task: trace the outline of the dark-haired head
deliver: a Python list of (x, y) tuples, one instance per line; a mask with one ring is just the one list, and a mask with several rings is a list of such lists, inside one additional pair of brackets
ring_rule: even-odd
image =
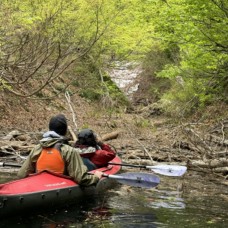
[(67, 121), (66, 117), (62, 114), (57, 114), (59, 115), (53, 116), (50, 120), (49, 125), (49, 129), (50, 131), (54, 131), (58, 134), (62, 136), (65, 136), (67, 132)]

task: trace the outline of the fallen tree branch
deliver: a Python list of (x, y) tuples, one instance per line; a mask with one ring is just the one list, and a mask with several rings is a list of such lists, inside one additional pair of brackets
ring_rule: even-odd
[(228, 159), (226, 158), (222, 158), (220, 159), (216, 159), (204, 161), (198, 160), (190, 160), (189, 162), (189, 166), (195, 166), (203, 168), (215, 168), (228, 166)]
[(228, 140), (225, 140), (223, 136), (223, 138), (217, 137), (219, 136), (211, 135), (212, 134), (208, 135), (207, 134), (206, 139), (209, 141), (211, 141), (220, 145), (224, 146), (228, 146)]
[(100, 138), (97, 139), (100, 141), (108, 141), (114, 139), (116, 139), (119, 135), (121, 132), (122, 131), (115, 131), (104, 135)]
[(78, 130), (78, 126), (76, 122), (76, 117), (75, 113), (71, 104), (71, 101), (70, 96), (68, 91), (66, 91), (65, 94), (66, 99), (71, 111), (74, 125), (75, 125), (75, 129), (76, 133)]
[(199, 148), (198, 152), (199, 151), (204, 151), (203, 155), (203, 159), (207, 158), (205, 157), (207, 156), (211, 156), (211, 152), (212, 153), (214, 152), (210, 146), (200, 137), (200, 135), (193, 131), (194, 130), (189, 128), (185, 128), (183, 129), (186, 134), (187, 137), (191, 140), (192, 144), (194, 144), (196, 148)]
[(219, 173), (224, 173), (224, 174), (228, 173), (228, 167), (220, 167), (212, 169), (214, 171), (212, 172)]
[(72, 137), (74, 144), (77, 140), (77, 138), (74, 132), (70, 126), (68, 126), (68, 128), (69, 132)]

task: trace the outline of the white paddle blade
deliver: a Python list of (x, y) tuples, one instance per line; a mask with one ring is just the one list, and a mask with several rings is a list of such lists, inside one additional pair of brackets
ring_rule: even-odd
[(124, 173), (117, 175), (109, 175), (106, 177), (110, 178), (115, 179), (120, 183), (136, 187), (148, 188), (152, 188), (157, 186), (160, 182), (160, 178), (157, 176), (153, 174), (145, 173), (134, 173), (130, 172), (128, 173)]
[(156, 173), (163, 175), (170, 176), (181, 176), (187, 171), (187, 167), (183, 166), (171, 165), (157, 165), (155, 166), (146, 166), (146, 168), (148, 168), (152, 170)]

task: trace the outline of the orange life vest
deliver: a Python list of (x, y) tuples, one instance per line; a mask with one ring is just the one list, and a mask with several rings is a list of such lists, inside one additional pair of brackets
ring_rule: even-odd
[(61, 155), (59, 150), (55, 148), (43, 148), (41, 154), (39, 157), (36, 163), (36, 171), (39, 172), (46, 170), (59, 174), (64, 174), (65, 164), (64, 166), (64, 161)]

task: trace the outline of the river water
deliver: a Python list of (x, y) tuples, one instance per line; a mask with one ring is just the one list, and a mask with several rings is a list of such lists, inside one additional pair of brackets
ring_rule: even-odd
[[(224, 228), (228, 228), (228, 190), (227, 185), (215, 181), (211, 181), (205, 175), (189, 172), (183, 177), (179, 178), (160, 176), (161, 182), (156, 188), (148, 189), (132, 187), (124, 185), (117, 184), (115, 188), (101, 194), (93, 198), (83, 199), (79, 204), (44, 212), (39, 211), (34, 214), (8, 218), (0, 220), (0, 227), (45, 227), (49, 228), (58, 227), (147, 227), (161, 227), (177, 228), (188, 227), (203, 228), (207, 227)], [(1, 174), (1, 183), (13, 178), (10, 176), (7, 177)]]
[(115, 67), (109, 69), (108, 72), (110, 76), (110, 77), (120, 90), (127, 96), (130, 101), (131, 99), (133, 94), (138, 90), (139, 84), (137, 81), (137, 77), (139, 76), (142, 71), (141, 67), (138, 63), (134, 62), (122, 63), (117, 61), (115, 64)]

